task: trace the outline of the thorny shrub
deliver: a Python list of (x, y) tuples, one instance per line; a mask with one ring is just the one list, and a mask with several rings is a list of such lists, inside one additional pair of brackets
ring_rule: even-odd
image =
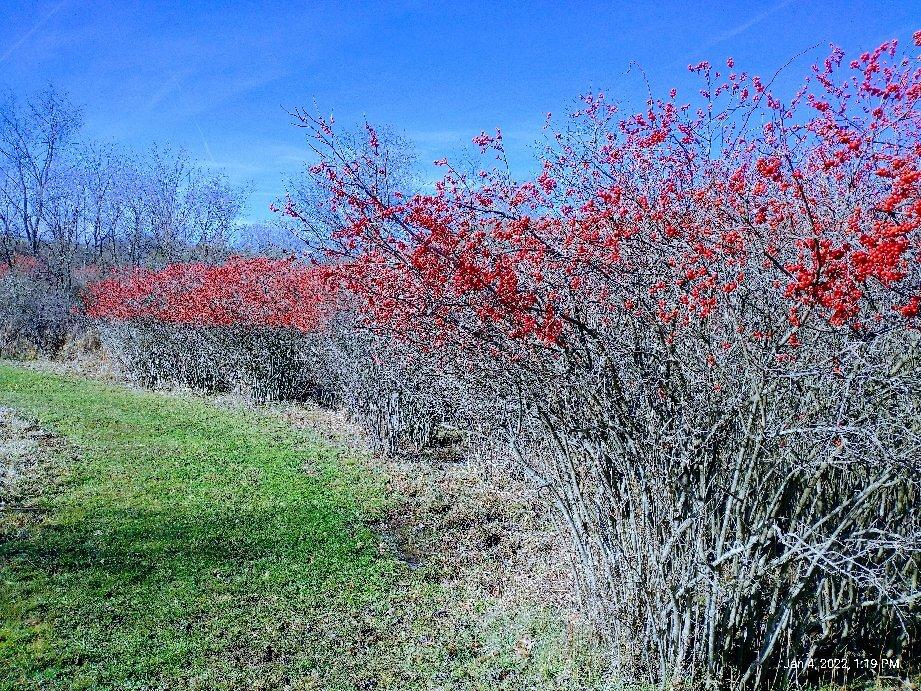
[[(410, 194), (393, 183), (395, 153), (370, 124), (359, 142), (338, 136), (330, 119), (298, 112), (319, 160), (309, 169), (319, 207), (289, 199), (279, 210), (311, 244), (318, 265), (286, 266), (322, 279), (310, 295), (272, 284), (276, 274), (260, 275), (252, 295), (230, 281), (216, 303), (193, 282), (173, 301), (170, 285), (98, 308), (109, 287), (91, 295), (91, 313), (110, 322), (187, 324), (192, 331), (270, 328), (310, 333), (327, 359), (314, 369), (333, 391), (352, 389), (358, 415), (372, 428), (385, 416), (412, 443), (429, 442), (436, 425), (457, 425), (516, 463), (547, 492), (569, 536), (585, 603), (608, 640), (623, 676), (663, 684), (753, 687), (795, 677), (818, 658), (905, 656), (917, 645), (921, 519), (921, 344), (918, 332), (921, 302), (921, 70), (891, 42), (848, 63), (836, 48), (787, 103), (771, 92), (771, 84), (734, 66), (690, 65), (703, 81), (698, 107), (681, 102), (675, 90), (626, 117), (600, 93), (589, 94), (561, 128), (547, 115), (547, 143), (538, 177), (520, 184), (509, 175), (500, 131), (473, 140), (501, 164), (472, 176), (448, 165), (433, 194)], [(313, 314), (321, 304), (322, 319), (295, 323), (288, 303)], [(179, 277), (188, 267), (167, 268)]]

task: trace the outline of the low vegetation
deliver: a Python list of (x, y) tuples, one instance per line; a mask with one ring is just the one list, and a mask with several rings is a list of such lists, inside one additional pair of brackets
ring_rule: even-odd
[[(488, 599), (461, 601), (440, 565), (417, 553), (411, 560), (370, 524), (381, 525), (393, 505), (384, 496), (383, 474), (357, 462), (359, 457), (295, 429), (263, 411), (221, 407), (187, 396), (136, 392), (114, 386), (0, 365), (0, 403), (38, 421), (23, 428), (54, 431), (62, 441), (42, 447), (55, 460), (42, 463), (41, 485), (49, 489), (0, 510), (0, 689), (281, 689), (602, 687), (601, 660), (589, 657), (577, 663), (562, 646), (559, 613), (535, 608), (497, 612)], [(26, 522), (15, 509), (32, 509)]]

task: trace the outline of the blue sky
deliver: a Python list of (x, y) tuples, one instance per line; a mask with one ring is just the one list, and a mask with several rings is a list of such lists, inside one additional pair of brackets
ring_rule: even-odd
[[(831, 41), (852, 53), (868, 49), (893, 36), (908, 44), (912, 30), (921, 28), (921, 0), (768, 1), (688, 2), (324, 2), (282, 1), (0, 0), (0, 87), (23, 95), (51, 81), (83, 105), (89, 135), (139, 149), (156, 142), (182, 147), (203, 164), (224, 170), (234, 183), (249, 183), (253, 191), (247, 213), (250, 220), (268, 217), (267, 204), (284, 193), (285, 180), (296, 173), (306, 156), (302, 132), (293, 127), (285, 109), (317, 103), (321, 111), (335, 113), (338, 122), (368, 121), (391, 125), (416, 143), (423, 163), (462, 150), (476, 133), (502, 126), (514, 169), (527, 171), (546, 111), (564, 111), (580, 93), (597, 88), (626, 103), (642, 103), (646, 87), (631, 61), (641, 65), (656, 92), (697, 90), (686, 70), (687, 63), (735, 57), (737, 68), (768, 75), (795, 54), (818, 43), (814, 56), (824, 55)], [(812, 60), (806, 59), (789, 74), (802, 75)]]

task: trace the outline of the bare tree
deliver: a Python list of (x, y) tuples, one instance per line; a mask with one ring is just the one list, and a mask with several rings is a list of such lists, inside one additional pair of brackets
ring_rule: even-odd
[[(185, 151), (156, 146), (141, 155), (131, 155), (113, 146), (96, 143), (81, 135), (82, 115), (67, 96), (49, 87), (20, 103), (11, 94), (0, 107), (0, 281), (4, 290), (5, 321), (10, 328), (0, 335), (0, 342), (40, 345), (42, 351), (59, 347), (69, 327), (63, 322), (38, 328), (39, 315), (48, 311), (29, 297), (53, 293), (59, 304), (73, 305), (77, 290), (88, 278), (112, 267), (151, 265), (192, 260), (218, 261), (228, 256), (245, 198), (245, 190), (229, 184), (225, 177), (196, 163)], [(19, 346), (15, 350), (29, 353), (29, 348)], [(54, 339), (40, 335), (54, 332)]]
[(47, 241), (45, 220), (48, 206), (62, 177), (68, 175), (74, 163), (74, 149), (82, 122), (82, 112), (73, 105), (67, 97), (50, 86), (21, 106), (10, 96), (0, 111), (0, 155), (4, 180), (0, 188), (3, 200), (5, 218), (16, 216), (16, 225), (10, 219), (4, 222), (4, 232), (16, 233), (33, 256), (40, 257), (44, 254), (43, 244)]
[(222, 175), (208, 173), (192, 161), (185, 151), (155, 146), (143, 157), (129, 164), (122, 179), (122, 229), (120, 235), (132, 264), (170, 262), (194, 258), (213, 259), (225, 256), (245, 200), (245, 190), (230, 185)]

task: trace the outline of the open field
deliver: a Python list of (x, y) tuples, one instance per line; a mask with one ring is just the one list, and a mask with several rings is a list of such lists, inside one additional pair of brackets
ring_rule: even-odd
[[(476, 612), (451, 612), (450, 590), (439, 585), (439, 568), (402, 562), (368, 527), (388, 512), (382, 477), (350, 455), (261, 412), (222, 408), (192, 397), (131, 391), (115, 386), (0, 365), (0, 405), (12, 407), (64, 439), (47, 447), (55, 461), (42, 467), (52, 488), (30, 500), (31, 520), (14, 511), (0, 514), (4, 531), (0, 549), (0, 667), (1, 689), (246, 688), (527, 688), (540, 681), (565, 680), (558, 650), (549, 649), (554, 627), (538, 618), (513, 622), (505, 633), (514, 635), (517, 627), (532, 635), (518, 646), (478, 623)], [(573, 687), (593, 680), (570, 680)]]

